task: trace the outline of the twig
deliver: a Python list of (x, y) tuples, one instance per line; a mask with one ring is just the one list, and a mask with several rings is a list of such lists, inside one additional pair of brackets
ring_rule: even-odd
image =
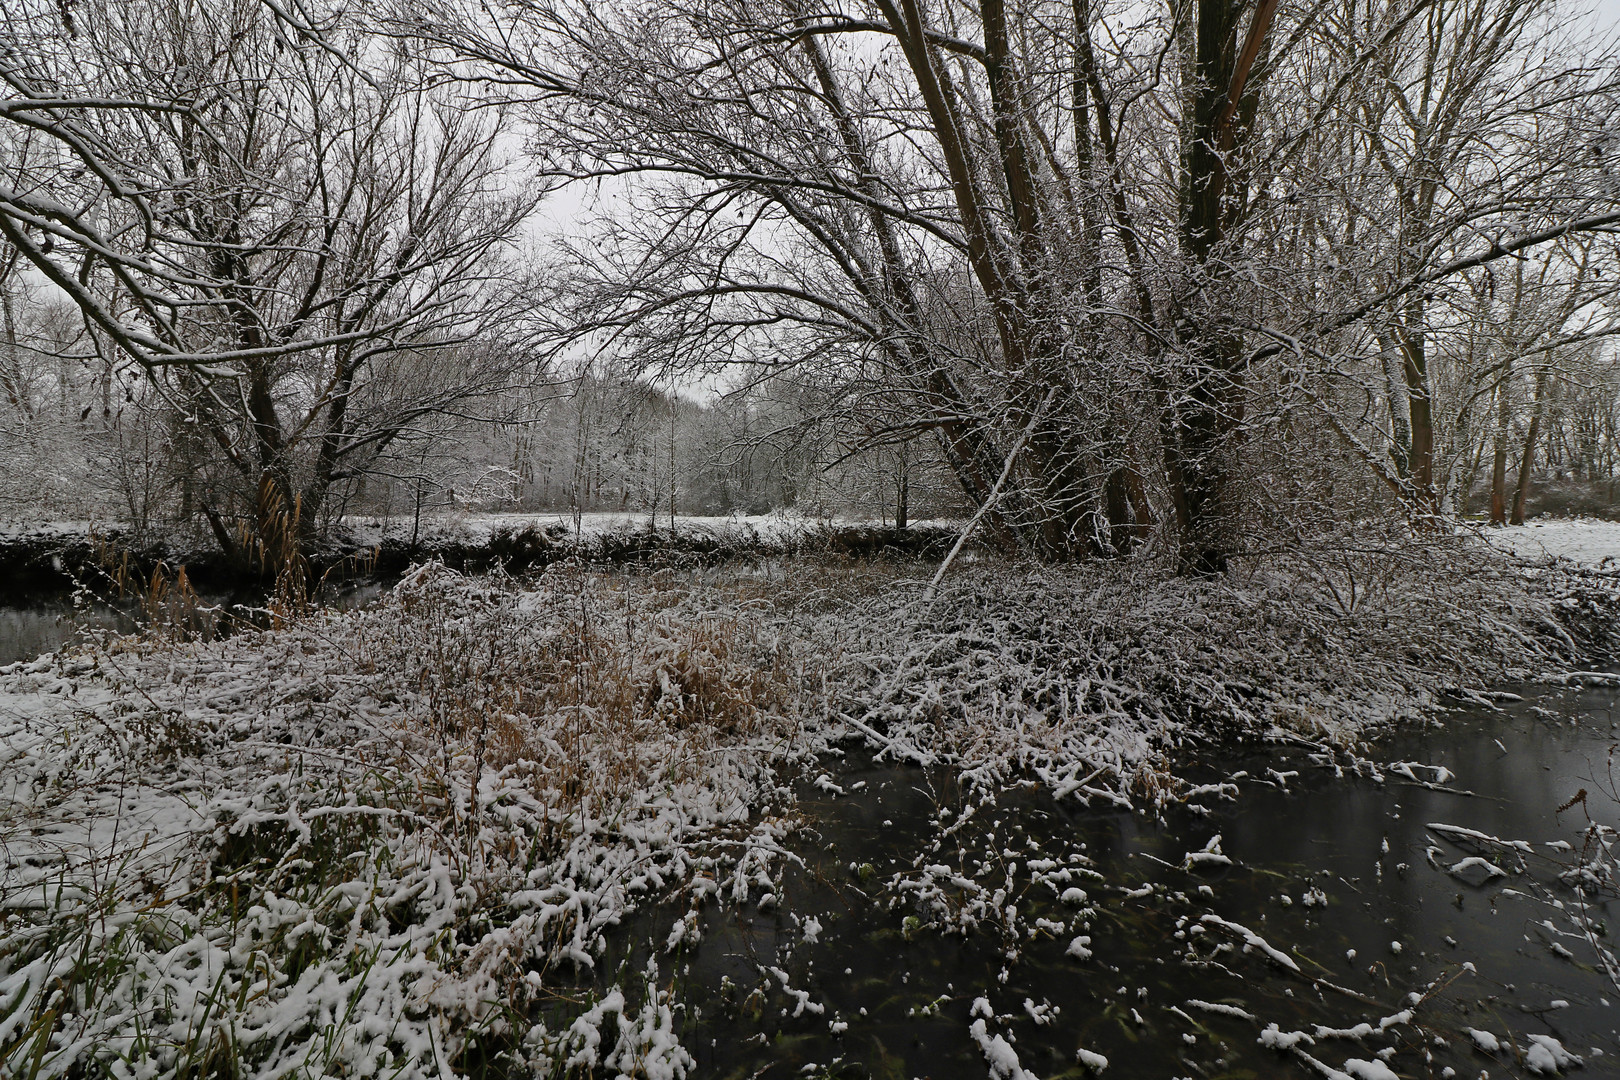
[(952, 548), (940, 565), (923, 594), (922, 600), (925, 605), (931, 603), (935, 597), (941, 580), (977, 525), (1000, 499), (1003, 487), (1011, 472), (1017, 458), (1056, 394), (1054, 387), (1031, 418), (1006, 458), (1001, 473), (984, 501), (963, 528)]

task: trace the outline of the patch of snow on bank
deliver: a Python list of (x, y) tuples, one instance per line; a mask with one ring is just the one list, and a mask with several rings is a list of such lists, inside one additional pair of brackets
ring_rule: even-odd
[(1584, 518), (1567, 520), (1551, 519), (1534, 520), (1519, 526), (1481, 527), (1477, 534), (1490, 546), (1522, 557), (1536, 560), (1562, 558), (1587, 566), (1597, 566), (1607, 561), (1620, 561), (1620, 523)]

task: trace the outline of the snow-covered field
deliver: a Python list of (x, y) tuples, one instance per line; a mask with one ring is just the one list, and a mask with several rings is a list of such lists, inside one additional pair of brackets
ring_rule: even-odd
[(1589, 518), (1581, 519), (1543, 519), (1529, 521), (1522, 525), (1496, 528), (1480, 527), (1476, 532), (1486, 543), (1498, 549), (1531, 559), (1562, 558), (1583, 565), (1596, 567), (1605, 563), (1620, 562), (1620, 523)]
[[(514, 532), (529, 527), (562, 535), (574, 531), (573, 515), (554, 512), (491, 512), (424, 516), (419, 523), (408, 517), (379, 518), (353, 515), (339, 527), (355, 545), (368, 546), (392, 539), (409, 538), (415, 530), (424, 537), (459, 540), (471, 544), (487, 544), (498, 531)], [(1569, 519), (1543, 518), (1517, 526), (1495, 527), (1470, 524), (1466, 529), (1497, 550), (1529, 558), (1565, 558), (1584, 565), (1596, 565), (1607, 559), (1620, 560), (1620, 523), (1591, 518)], [(747, 532), (767, 542), (786, 542), (826, 526), (879, 527), (885, 523), (873, 520), (838, 517), (821, 519), (788, 511), (761, 515), (677, 516), (677, 530), (723, 536)], [(115, 523), (61, 520), (41, 521), (0, 521), (0, 538), (30, 537), (71, 539), (119, 528)], [(580, 536), (586, 540), (617, 532), (671, 527), (668, 514), (592, 512), (579, 515)], [(930, 520), (913, 522), (919, 528), (948, 527), (957, 523)]]
[[(676, 515), (676, 529), (722, 533), (747, 530), (767, 539), (788, 539), (818, 527), (847, 525), (880, 526), (880, 521), (837, 516), (825, 518), (811, 517), (792, 512), (779, 512), (760, 515), (737, 514), (714, 516)], [(498, 530), (517, 530), (526, 527), (574, 531), (574, 516), (565, 512), (496, 512), (428, 516), (420, 522), (424, 534), (463, 536), (470, 540), (487, 540)], [(643, 530), (652, 527), (668, 529), (672, 522), (667, 512), (660, 510), (655, 516), (647, 513), (602, 512), (582, 513), (579, 517), (580, 535), (587, 538), (614, 531)], [(414, 524), (410, 517), (379, 518), (356, 516), (345, 520), (343, 527), (359, 539), (371, 541), (411, 533)], [(934, 524), (928, 521), (918, 521), (918, 527)]]
[[(417, 520), (408, 515), (383, 518), (361, 515), (350, 516), (334, 527), (333, 538), (351, 546), (364, 548), (387, 542), (409, 541), (414, 537), (425, 545), (448, 542), (477, 546), (486, 545), (499, 533), (513, 534), (529, 528), (556, 537), (572, 535), (575, 522), (572, 514), (549, 512), (494, 512), (486, 513), (427, 513)], [(811, 532), (831, 526), (859, 525), (878, 526), (881, 522), (839, 518), (813, 518), (788, 511), (763, 515), (677, 516), (675, 528), (678, 532), (719, 536), (750, 535), (768, 543), (786, 543)], [(125, 532), (127, 527), (115, 521), (0, 519), (0, 541), (68, 541)], [(645, 531), (651, 526), (665, 531), (671, 527), (668, 513), (581, 513), (578, 524), (580, 539), (590, 541), (612, 533)], [(169, 537), (167, 546), (179, 552), (192, 543), (212, 544), (212, 538)], [(932, 522), (917, 522), (918, 527), (928, 527)]]

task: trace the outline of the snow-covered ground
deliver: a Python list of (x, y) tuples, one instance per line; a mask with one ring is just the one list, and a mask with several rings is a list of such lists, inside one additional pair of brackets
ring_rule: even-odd
[[(971, 561), (932, 595), (923, 586), (930, 567), (813, 559), (643, 574), (596, 574), (561, 565), (532, 580), (466, 577), (430, 564), (369, 609), (288, 617), (279, 628), (213, 642), (107, 639), (0, 671), (0, 1074), (18, 1060), (41, 1064), (38, 1076), (322, 1073), (434, 1076), (480, 1055), (675, 1078), (691, 1074), (657, 969), (632, 971), (570, 1015), (543, 1014), (573, 969), (593, 967), (626, 915), (653, 899), (683, 909), (774, 898), (797, 816), (786, 778), (797, 763), (845, 738), (865, 739), (882, 756), (950, 764), (979, 791), (1039, 781), (1057, 797), (1115, 806), (1162, 806), (1188, 789), (1171, 771), (1176, 746), (1223, 735), (1348, 744), (1375, 723), (1410, 715), (1444, 693), (1547, 670), (1564, 646), (1541, 586), (1447, 539), (1391, 558), (1354, 551), (1269, 563), (1217, 581), (1185, 581), (1138, 562), (1057, 567)], [(686, 916), (660, 932), (674, 949), (697, 924)]]
[[(499, 531), (515, 532), (528, 527), (559, 535), (573, 532), (574, 517), (566, 512), (492, 512), (486, 513), (428, 514), (416, 523), (408, 515), (385, 518), (357, 515), (346, 519), (338, 529), (361, 546), (410, 537), (414, 530), (425, 538), (455, 539), (470, 544), (486, 543)], [(1518, 526), (1496, 527), (1473, 525), (1467, 527), (1493, 548), (1533, 559), (1560, 557), (1585, 565), (1597, 565), (1607, 558), (1620, 562), (1620, 523), (1591, 518), (1569, 519), (1542, 518)], [(767, 542), (787, 542), (825, 527), (882, 527), (888, 522), (841, 516), (819, 518), (788, 511), (757, 515), (676, 516), (676, 531), (725, 536), (748, 532)], [(120, 529), (118, 523), (62, 520), (37, 521), (0, 521), (0, 539), (41, 538), (72, 539)], [(654, 518), (646, 513), (594, 512), (579, 515), (580, 535), (588, 539), (615, 532), (670, 528), (670, 517), (662, 510)], [(943, 520), (913, 521), (917, 528), (949, 527), (959, 523)]]
[(109, 523), (86, 520), (58, 519), (39, 520), (16, 518), (12, 519), (0, 519), (0, 539), (13, 540), (24, 537), (44, 537), (69, 538), (86, 536), (105, 531)]
[[(893, 522), (840, 516), (820, 518), (789, 511), (758, 515), (692, 516), (679, 514), (672, 523), (668, 513), (586, 513), (579, 516), (577, 540), (590, 547), (613, 537), (633, 536), (654, 529), (661, 535), (699, 541), (789, 551), (844, 529), (876, 529), (890, 526)], [(388, 518), (350, 517), (333, 533), (346, 545), (362, 549), (417, 540), (425, 548), (448, 545), (485, 547), (503, 536), (514, 537), (532, 529), (561, 544), (574, 543), (574, 517), (566, 513), (521, 513), (440, 514), (414, 522), (409, 516)], [(953, 527), (952, 521), (921, 520), (911, 522), (914, 533)]]
[(684, 1058), (653, 968), (629, 1001), (616, 991), (558, 1031), (522, 1011), (552, 994), (560, 970), (592, 967), (613, 927), (645, 897), (703, 899), (723, 889), (736, 902), (769, 890), (788, 820), (771, 813), (777, 764), (797, 746), (796, 655), (764, 605), (711, 612), (714, 597), (662, 586), (590, 588), (587, 579), (558, 576), (525, 591), (427, 566), (370, 610), (293, 619), (280, 629), (210, 642), (111, 639), (0, 670), (0, 1076), (19, 1065), (37, 1075), (448, 1075), (451, 1064), (493, 1049), (517, 1060), (562, 1061), (684, 1076)]
[[(388, 517), (351, 516), (339, 528), (363, 544), (409, 535), (417, 528), (424, 537), (457, 537), (469, 542), (487, 542), (498, 530), (517, 531), (531, 526), (537, 530), (572, 533), (574, 517), (566, 512), (494, 512), (425, 515), (418, 524), (409, 516)], [(677, 515), (677, 527), (692, 530), (719, 531), (750, 528), (767, 537), (795, 534), (816, 523), (816, 519), (786, 513), (762, 515), (696, 516)], [(588, 538), (615, 531), (647, 529), (650, 525), (666, 529), (671, 525), (668, 513), (661, 511), (655, 517), (646, 513), (582, 513), (579, 520), (581, 537)]]
[[(709, 516), (678, 514), (675, 519), (677, 527), (708, 530), (752, 529), (765, 536), (789, 535), (822, 525), (880, 525), (880, 521), (842, 516), (820, 518), (789, 511), (755, 515), (732, 514)], [(530, 525), (541, 528), (559, 527), (572, 531), (574, 515), (565, 512), (500, 512), (428, 515), (420, 522), (424, 529), (439, 532), (460, 531), (472, 536), (487, 536), (497, 529), (515, 529)], [(581, 533), (588, 536), (616, 530), (670, 527), (671, 517), (662, 508), (654, 516), (644, 512), (592, 512), (579, 515)], [(408, 535), (413, 525), (412, 517), (405, 516), (385, 518), (354, 516), (344, 520), (345, 527), (358, 531), (385, 531), (391, 535), (403, 529)]]
[(1588, 518), (1578, 519), (1539, 519), (1517, 526), (1478, 528), (1478, 534), (1488, 545), (1530, 559), (1563, 558), (1587, 566), (1599, 566), (1607, 560), (1611, 565), (1620, 561), (1620, 523)]
[[(452, 540), (474, 545), (488, 543), (499, 531), (516, 532), (530, 527), (556, 536), (573, 532), (574, 516), (565, 512), (426, 513), (418, 520), (409, 515), (386, 517), (352, 515), (337, 525), (334, 533), (361, 547), (416, 536), (422, 540)], [(880, 525), (880, 521), (809, 517), (791, 511), (760, 515), (676, 516), (678, 531), (726, 534), (750, 531), (765, 540), (786, 540), (825, 526)], [(117, 521), (0, 519), (0, 541), (59, 541), (123, 533), (127, 527)], [(597, 512), (580, 514), (580, 537), (588, 539), (615, 532), (670, 528), (670, 516), (662, 509), (655, 517), (645, 513)], [(185, 541), (171, 537), (171, 543), (184, 547)]]

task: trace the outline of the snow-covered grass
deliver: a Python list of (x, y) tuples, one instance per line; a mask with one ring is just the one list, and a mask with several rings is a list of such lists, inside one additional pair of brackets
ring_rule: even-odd
[(1175, 797), (1172, 769), (1177, 746), (1188, 740), (1286, 737), (1348, 745), (1370, 728), (1423, 714), (1446, 692), (1464, 692), (1545, 671), (1576, 648), (1554, 613), (1568, 581), (1523, 574), (1458, 542), (1438, 540), (1406, 549), (1278, 557), (1218, 580), (1177, 579), (1142, 564), (1092, 564), (1063, 568), (977, 564), (953, 578), (936, 600), (895, 609), (887, 595), (852, 607), (841, 652), (865, 672), (849, 671), (840, 718), (899, 757), (953, 759), (972, 780), (991, 786), (1031, 773), (1057, 791), (1124, 803)]
[(1187, 581), (1135, 563), (1042, 567), (971, 558), (928, 600), (925, 563), (766, 559), (722, 568), (607, 575), (560, 563), (526, 584), (422, 568), (369, 610), (299, 616), (219, 642), (110, 639), (0, 672), (0, 918), (0, 1073), (28, 1075), (434, 1075), (490, 1069), (562, 1074), (688, 1075), (666, 984), (651, 966), (590, 993), (575, 989), (628, 911), (650, 901), (739, 903), (772, 890), (795, 814), (782, 771), (844, 737), (901, 757), (950, 762), (983, 789), (1034, 777), (1060, 797), (1149, 806), (1187, 794), (1173, 767), (1188, 740), (1275, 736), (1347, 744), (1373, 724), (1415, 714), (1442, 694), (1544, 669), (1572, 648), (1547, 584), (1457, 543), (1437, 542), (1401, 549), (1272, 558), (1219, 581)]
[(561, 573), (524, 592), (505, 582), (471, 581), (427, 568), (372, 610), (296, 620), (281, 629), (212, 643), (113, 642), (11, 668), (0, 680), (0, 826), (6, 867), (0, 881), (0, 1071), (10, 1076), (437, 1075), (489, 1056), (618, 1060), (651, 1076), (680, 1066), (667, 1007), (606, 996), (592, 1005), (606, 1030), (546, 1029), (543, 1005), (559, 991), (559, 972), (592, 965), (610, 928), (644, 896), (748, 895), (779, 850), (786, 819), (768, 812), (778, 800), (771, 765), (794, 747), (801, 658), (746, 591), (698, 596), (653, 579), (619, 587)]

